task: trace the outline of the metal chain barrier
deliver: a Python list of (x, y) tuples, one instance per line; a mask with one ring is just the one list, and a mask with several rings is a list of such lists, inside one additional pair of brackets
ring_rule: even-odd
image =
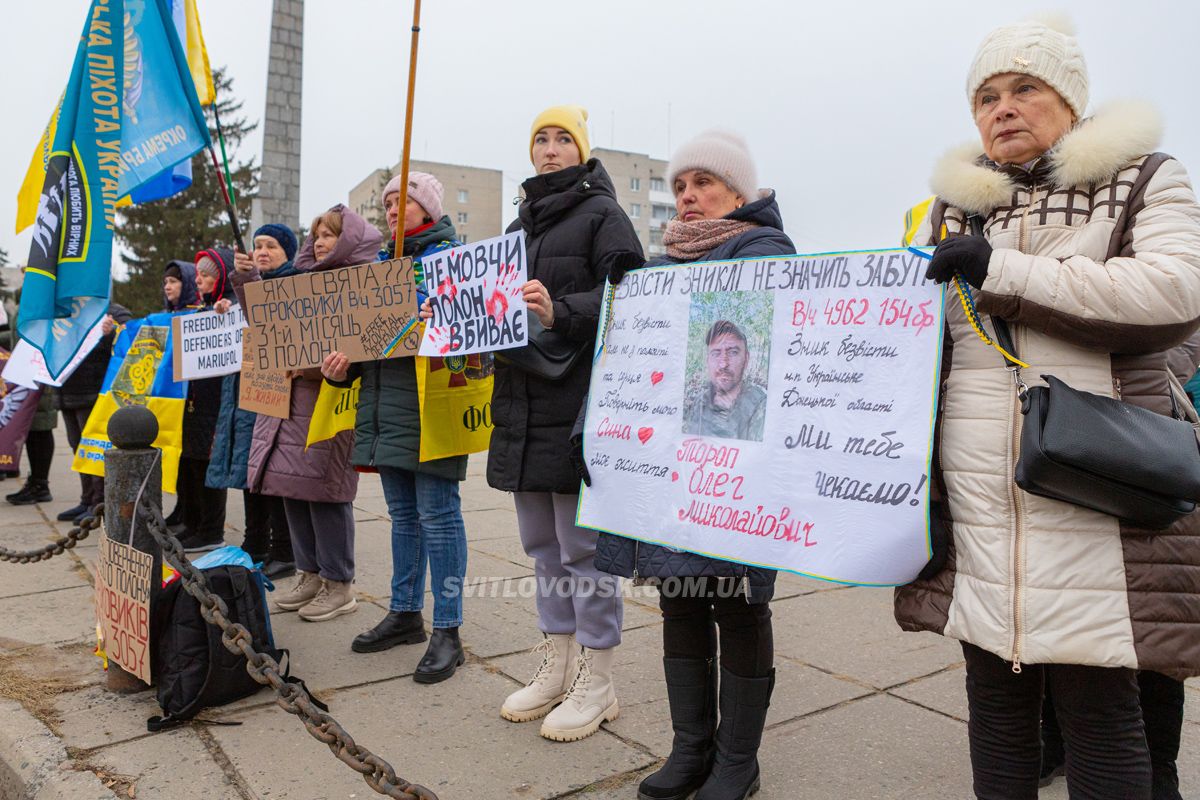
[(437, 796), (427, 788), (402, 780), (389, 763), (355, 741), (337, 721), (314, 705), (311, 696), (302, 685), (289, 682), (283, 677), (279, 663), (272, 656), (255, 651), (250, 633), (245, 626), (229, 621), (227, 604), (209, 590), (203, 573), (195, 568), (186, 557), (178, 540), (167, 528), (158, 508), (146, 497), (142, 497), (140, 506), (147, 516), (147, 528), (161, 548), (165, 560), (178, 571), (183, 589), (199, 602), (204, 619), (222, 630), (222, 642), (229, 652), (246, 656), (248, 673), (257, 682), (271, 687), (275, 693), (277, 706), (299, 717), (309, 734), (327, 745), (337, 758), (359, 773), (374, 791), (401, 800), (437, 800)]
[(101, 503), (91, 510), (91, 515), (69, 531), (67, 535), (59, 538), (52, 543), (36, 549), (24, 551), (13, 550), (0, 546), (0, 562), (9, 562), (23, 564), (40, 562), (62, 554), (75, 547), (78, 542), (88, 537), (91, 532), (101, 526), (104, 507)]

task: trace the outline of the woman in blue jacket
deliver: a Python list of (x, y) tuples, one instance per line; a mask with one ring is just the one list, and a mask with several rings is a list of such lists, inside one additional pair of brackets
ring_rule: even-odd
[[(242, 548), (257, 562), (263, 562), (263, 574), (272, 579), (280, 579), (295, 574), (295, 562), (282, 498), (249, 491), (247, 487), (247, 462), (257, 414), (239, 408), (240, 372), (223, 377), (221, 388), (220, 411), (206, 481), (212, 489), (243, 489), (245, 532)], [(299, 244), (294, 233), (287, 225), (271, 223), (261, 226), (253, 233), (253, 254), (235, 252), (231, 281), (237, 290), (255, 270), (265, 280), (288, 277), (297, 273), (293, 261)], [(222, 313), (228, 311), (233, 301), (227, 298), (218, 302), (213, 308)]]
[[(774, 683), (773, 642), (769, 603), (774, 591), (775, 572), (661, 547), (600, 532), (595, 556), (598, 569), (626, 577), (640, 576), (660, 580), (672, 577), (703, 578), (699, 581), (670, 581), (660, 585), (660, 605), (663, 615), (663, 659), (674, 737), (671, 754), (664, 767), (641, 782), (638, 797), (650, 800), (681, 800), (697, 789), (696, 800), (723, 800), (747, 797), (759, 788), (759, 768), (756, 756)], [(709, 130), (682, 146), (668, 163), (667, 180), (675, 195), (677, 216), (668, 223), (663, 239), (668, 255), (649, 261), (646, 266), (778, 256), (794, 253), (794, 244), (783, 231), (781, 215), (773, 191), (758, 189), (755, 166), (743, 139), (730, 131)], [(709, 426), (734, 425), (741, 416), (750, 419), (755, 415), (739, 406), (749, 393), (741, 391), (728, 404), (723, 397), (700, 398), (705, 407), (691, 413)], [(740, 331), (729, 323), (716, 323), (708, 338), (736, 343)]]

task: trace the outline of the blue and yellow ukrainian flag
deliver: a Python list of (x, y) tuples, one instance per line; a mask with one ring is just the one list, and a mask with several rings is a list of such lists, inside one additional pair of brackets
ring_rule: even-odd
[(209, 136), (191, 73), (166, 0), (93, 0), (78, 45), (71, 74), (53, 125), (53, 136), (48, 151), (23, 292), (19, 334), (43, 354), (48, 371), (56, 377), (72, 358), (89, 331), (107, 312), (111, 281), (112, 239), (118, 200), (209, 145)]
[(147, 407), (157, 418), (159, 429), (153, 446), (162, 449), (162, 490), (169, 493), (175, 492), (182, 441), (182, 424), (187, 394), (187, 381), (173, 381), (173, 351), (171, 337), (171, 313), (158, 313), (128, 322), (117, 337), (99, 397), (87, 421), (72, 466), (75, 471), (98, 476), (104, 476), (104, 453), (113, 446), (107, 435), (108, 419), (121, 407), (135, 405)]

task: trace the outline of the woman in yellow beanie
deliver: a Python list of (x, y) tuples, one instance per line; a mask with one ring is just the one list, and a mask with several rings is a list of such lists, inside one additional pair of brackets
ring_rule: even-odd
[[(590, 383), (591, 359), (584, 356), (559, 380), (548, 380), (511, 363), (497, 362), (492, 408), (494, 427), (486, 470), (490, 486), (514, 493), (520, 536), (526, 553), (535, 559), (538, 587), (537, 607), (543, 640), (535, 649), (544, 657), (529, 685), (506, 698), (501, 715), (515, 723), (546, 717), (540, 733), (553, 740), (573, 741), (593, 734), (602, 722), (616, 717), (618, 708), (611, 678), (612, 655), (621, 638), (622, 604), (618, 580), (594, 569), (596, 533), (574, 525), (580, 480), (569, 459), (571, 431)], [(628, 217), (618, 203), (612, 181), (599, 161), (590, 157), (585, 110), (577, 106), (555, 106), (537, 115), (530, 132), (530, 157), (538, 175), (524, 182), (519, 217), (508, 230), (525, 232), (530, 279), (523, 288), (532, 321), (592, 352), (604, 285), (611, 267), (643, 262), (640, 243)]]

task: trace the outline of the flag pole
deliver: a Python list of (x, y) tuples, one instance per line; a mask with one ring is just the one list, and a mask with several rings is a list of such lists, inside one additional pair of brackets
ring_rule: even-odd
[[(247, 252), (242, 236), (235, 206), (231, 196), (234, 191), (226, 157), (224, 173), (214, 148), (210, 142), (208, 148), (221, 190), (228, 219), (232, 230), (234, 241), (238, 251), (243, 253)], [(225, 156), (225, 145), (219, 118), (218, 104), (219, 100), (214, 89), (214, 96), (211, 104), (223, 158)]]
[(236, 205), (237, 197), (236, 192), (229, 169), (229, 164), (223, 130), (219, 116), (219, 109), (214, 93), (214, 101), (212, 105), (224, 169), (224, 173), (225, 179), (231, 199)]
[(210, 144), (208, 148), (218, 179), (225, 205), (226, 212), (231, 226), (235, 243), (239, 252), (246, 253), (245, 245), (243, 241), (235, 207), (231, 200), (229, 190), (221, 174), (221, 168), (214, 148)]
[(405, 212), (408, 194), (408, 182), (410, 151), (419, 35), (420, 31), (420, 14), (421, 0), (414, 0), (408, 87), (407, 96), (399, 195), (399, 212), (396, 236), (398, 252), (402, 252), (403, 245)]

